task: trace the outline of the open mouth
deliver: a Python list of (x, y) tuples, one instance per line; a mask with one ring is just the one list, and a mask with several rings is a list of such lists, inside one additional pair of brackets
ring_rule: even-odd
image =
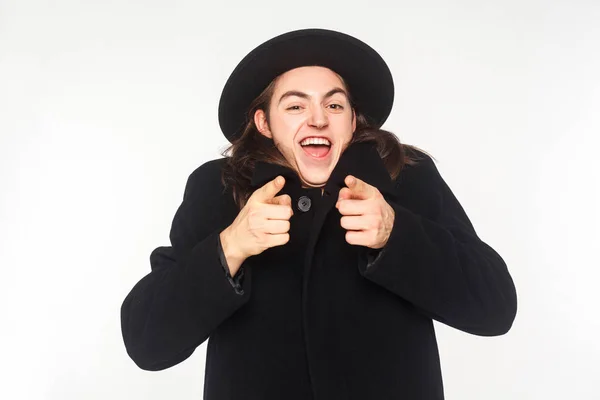
[(307, 146), (302, 146), (303, 151), (308, 155), (314, 158), (320, 159), (323, 158), (327, 157), (330, 151), (331, 147), (330, 145), (305, 145)]
[(313, 140), (309, 139), (302, 142), (300, 145), (305, 154), (315, 159), (322, 159), (326, 158), (329, 154), (332, 146), (328, 140), (324, 139)]

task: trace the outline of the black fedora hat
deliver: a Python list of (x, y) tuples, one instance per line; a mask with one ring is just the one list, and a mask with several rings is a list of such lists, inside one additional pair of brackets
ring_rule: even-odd
[(241, 60), (229, 77), (222, 92), (219, 104), (218, 113), (220, 127), (226, 138), (231, 142), (240, 136), (248, 118), (247, 113), (251, 103), (269, 84), (274, 79), (282, 73), (301, 66), (321, 66), (329, 68), (341, 76), (347, 84), (356, 108), (364, 114), (373, 126), (380, 127), (386, 120), (392, 109), (394, 94), (394, 86), (391, 72), (383, 59), (375, 50), (365, 43), (347, 34), (325, 29), (303, 29), (285, 33), (268, 40), (254, 49)]

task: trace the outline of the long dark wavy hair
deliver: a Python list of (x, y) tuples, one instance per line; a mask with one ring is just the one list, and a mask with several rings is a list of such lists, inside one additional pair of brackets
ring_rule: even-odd
[[(254, 166), (257, 161), (264, 161), (292, 168), (290, 164), (276, 146), (264, 139), (254, 123), (254, 115), (257, 110), (261, 109), (265, 112), (267, 123), (270, 123), (269, 114), (269, 108), (278, 78), (275, 78), (250, 105), (246, 117), (246, 124), (241, 135), (220, 153), (226, 158), (221, 178), (224, 187), (232, 189), (234, 201), (241, 210), (252, 193), (250, 183)], [(355, 107), (347, 83), (340, 77), (348, 94), (351, 107), (356, 113), (356, 129), (347, 147), (353, 143), (371, 141), (376, 143), (376, 148), (386, 167), (392, 180), (396, 179), (405, 165), (413, 165), (421, 159), (418, 152), (422, 152), (433, 158), (433, 157), (423, 150), (415, 146), (401, 143), (397, 136), (386, 130), (375, 128), (361, 112)]]

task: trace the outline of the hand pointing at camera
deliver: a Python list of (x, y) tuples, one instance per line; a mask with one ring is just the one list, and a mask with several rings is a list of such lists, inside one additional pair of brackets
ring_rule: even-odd
[(285, 177), (279, 176), (254, 191), (231, 225), (220, 234), (224, 252), (233, 277), (245, 259), (253, 255), (259, 254), (270, 247), (282, 245), (289, 241), (290, 218), (293, 214), (290, 196), (286, 194), (278, 196), (275, 195), (284, 187)]
[(393, 209), (387, 202), (377, 188), (349, 174), (344, 181), (347, 186), (340, 190), (336, 207), (342, 216), (340, 222), (342, 227), (347, 230), (345, 237), (348, 243), (354, 245), (362, 245), (370, 248), (377, 249), (384, 247), (388, 240), (394, 223), (395, 213)]

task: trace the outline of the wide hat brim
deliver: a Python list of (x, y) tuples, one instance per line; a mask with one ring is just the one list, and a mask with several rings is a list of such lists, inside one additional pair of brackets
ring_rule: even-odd
[(222, 131), (227, 139), (232, 142), (241, 135), (249, 117), (247, 113), (251, 103), (269, 84), (275, 78), (285, 72), (298, 67), (307, 66), (321, 66), (329, 68), (340, 75), (346, 83), (353, 99), (355, 107), (364, 114), (371, 125), (377, 128), (381, 127), (391, 112), (394, 95), (394, 86), (391, 72), (383, 59), (375, 50), (365, 43), (349, 35), (335, 31), (323, 29), (304, 29), (285, 33), (268, 40), (254, 49), (241, 60), (228, 79), (221, 94), (218, 111), (219, 123)]

